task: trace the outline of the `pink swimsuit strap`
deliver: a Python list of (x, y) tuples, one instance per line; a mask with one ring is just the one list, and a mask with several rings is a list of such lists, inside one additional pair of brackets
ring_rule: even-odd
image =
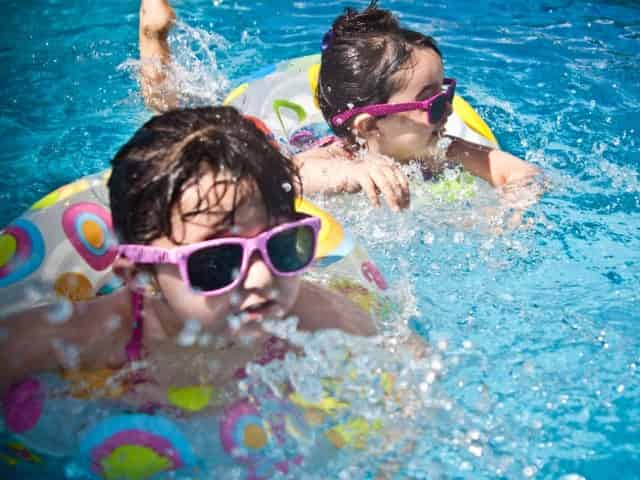
[(132, 335), (125, 348), (127, 358), (129, 362), (138, 361), (142, 360), (142, 344), (143, 322), (143, 296), (137, 292), (133, 292), (132, 295), (133, 327)]

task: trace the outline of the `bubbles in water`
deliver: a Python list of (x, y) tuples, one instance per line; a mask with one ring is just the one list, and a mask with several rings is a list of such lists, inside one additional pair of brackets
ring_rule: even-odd
[(455, 232), (453, 236), (453, 242), (457, 244), (460, 244), (464, 242), (464, 233), (462, 232)]
[(106, 327), (107, 333), (111, 333), (118, 329), (120, 327), (122, 319), (119, 315), (112, 315), (107, 321), (105, 325)]
[(583, 476), (576, 473), (569, 473), (571, 474), (567, 474), (560, 477), (559, 478), (558, 480), (587, 480)]
[(435, 237), (433, 233), (431, 232), (426, 232), (423, 237), (423, 242), (427, 245), (432, 245), (434, 241)]
[(473, 444), (469, 445), (468, 450), (473, 456), (477, 457), (481, 457), (483, 453), (483, 451), (482, 447), (476, 444)]
[(271, 300), (276, 300), (279, 298), (280, 294), (280, 292), (278, 288), (273, 288), (269, 290), (268, 295), (268, 299)]
[(205, 347), (209, 346), (212, 342), (212, 334), (206, 332), (202, 334), (199, 337), (197, 342), (200, 347)]
[(195, 319), (191, 319), (186, 321), (181, 332), (179, 334), (176, 341), (179, 346), (184, 347), (188, 347), (193, 346), (197, 339), (198, 335), (202, 328), (201, 323)]
[(227, 318), (227, 322), (229, 326), (232, 331), (236, 331), (240, 328), (241, 324), (241, 320), (239, 316), (235, 315), (229, 315)]
[(63, 367), (67, 369), (74, 369), (78, 367), (80, 350), (76, 345), (64, 341), (58, 338), (51, 339), (51, 344), (58, 356), (60, 362)]
[(47, 312), (47, 321), (51, 324), (55, 325), (64, 323), (71, 318), (73, 311), (73, 306), (72, 302), (68, 299), (64, 297), (59, 297), (57, 301), (48, 307)]
[(240, 304), (241, 300), (241, 295), (237, 292), (234, 291), (230, 296), (229, 298), (229, 302), (231, 306), (237, 306)]

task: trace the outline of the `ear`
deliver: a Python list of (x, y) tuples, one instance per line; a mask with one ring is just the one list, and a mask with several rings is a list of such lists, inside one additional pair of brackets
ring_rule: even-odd
[(369, 142), (374, 138), (379, 136), (380, 134), (378, 127), (376, 118), (366, 113), (361, 113), (355, 117), (352, 125), (352, 129), (354, 136), (361, 138)]

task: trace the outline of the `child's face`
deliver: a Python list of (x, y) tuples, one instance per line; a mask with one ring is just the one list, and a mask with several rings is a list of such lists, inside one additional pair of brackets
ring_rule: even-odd
[[(401, 162), (428, 157), (434, 138), (445, 124), (448, 114), (439, 122), (435, 124), (430, 124), (426, 112), (419, 110), (393, 114), (377, 120), (379, 135), (375, 142), (378, 152), (392, 157)], [(422, 101), (440, 92), (443, 82), (443, 66), (440, 58), (434, 50), (427, 48), (417, 48), (413, 50), (411, 62), (412, 67), (401, 70), (395, 74), (403, 79), (404, 88), (394, 93), (388, 100), (388, 104)]]
[[(197, 320), (208, 332), (261, 337), (263, 333), (259, 325), (261, 319), (281, 317), (289, 313), (297, 298), (301, 281), (300, 276), (290, 277), (276, 276), (271, 272), (258, 252), (254, 252), (245, 275), (236, 287), (230, 291), (219, 295), (205, 296), (192, 291), (180, 276), (177, 265), (161, 264), (155, 266), (157, 282), (174, 319), (170, 321), (165, 318), (163, 322), (168, 333), (178, 334), (187, 320)], [(200, 177), (199, 181), (185, 190), (181, 202), (182, 212), (192, 211), (197, 205), (199, 196), (206, 195), (210, 206), (209, 211), (183, 220), (176, 207), (172, 220), (173, 236), (184, 245), (211, 239), (231, 236), (238, 237), (252, 237), (272, 226), (269, 221), (261, 195), (245, 183), (229, 183), (226, 187), (220, 183), (230, 180), (230, 175), (222, 173), (215, 177), (209, 173)], [(178, 246), (170, 239), (163, 237), (152, 241), (151, 246), (170, 248)], [(233, 227), (223, 222), (224, 216), (234, 208), (234, 195), (236, 207)], [(235, 317), (235, 323), (232, 329), (229, 320)]]

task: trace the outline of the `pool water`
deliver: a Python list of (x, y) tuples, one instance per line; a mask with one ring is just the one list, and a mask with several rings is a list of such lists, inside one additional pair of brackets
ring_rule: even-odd
[[(503, 148), (543, 168), (546, 176), (546, 193), (514, 225), (508, 221), (513, 212), (500, 205), (496, 195), (482, 185), (476, 198), (442, 203), (416, 190), (411, 211), (398, 215), (384, 209), (372, 210), (362, 196), (322, 201), (357, 234), (392, 282), (408, 286), (416, 304), (410, 325), (441, 351), (443, 368), (436, 383), (441, 397), (451, 400), (446, 416), (415, 413), (411, 446), (394, 452), (396, 478), (640, 478), (640, 327), (640, 122), (640, 4), (625, 0), (595, 2), (568, 0), (494, 2), (484, 1), (419, 2), (398, 0), (383, 2), (411, 27), (432, 34), (444, 50), (446, 74), (458, 79), (459, 91), (491, 125)], [(16, 1), (3, 1), (5, 17), (0, 54), (3, 65), (0, 166), (0, 225), (8, 223), (42, 195), (76, 178), (106, 168), (119, 145), (150, 115), (140, 100), (132, 62), (137, 56), (137, 3), (108, 0), (100, 2)], [(364, 6), (366, 2), (256, 2), (187, 0), (174, 3), (181, 21), (171, 38), (187, 103), (215, 103), (242, 77), (275, 61), (318, 52), (320, 40), (332, 20), (346, 5)], [(376, 462), (373, 452), (344, 454), (318, 478), (372, 478)]]

